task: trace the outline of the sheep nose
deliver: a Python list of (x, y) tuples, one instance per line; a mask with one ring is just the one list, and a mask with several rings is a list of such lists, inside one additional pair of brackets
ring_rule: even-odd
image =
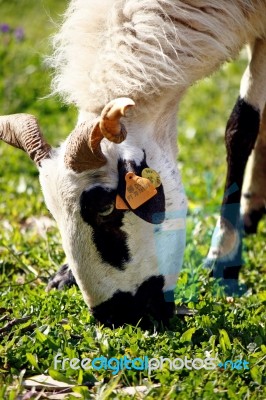
[(169, 320), (174, 314), (174, 301), (167, 301), (163, 292), (164, 280), (163, 276), (152, 276), (143, 283), (140, 286), (134, 295), (129, 292), (118, 291), (108, 300), (94, 307), (92, 310), (93, 315), (98, 321), (106, 326), (115, 327), (115, 328), (124, 324), (138, 325), (145, 329), (162, 323), (165, 327), (169, 324)]

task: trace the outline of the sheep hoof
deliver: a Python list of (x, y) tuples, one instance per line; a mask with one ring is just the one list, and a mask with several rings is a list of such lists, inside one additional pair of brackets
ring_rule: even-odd
[(63, 265), (60, 268), (54, 276), (50, 279), (46, 288), (46, 291), (49, 291), (54, 288), (60, 290), (64, 288), (65, 287), (70, 287), (77, 284), (71, 270), (70, 269), (67, 263)]
[(247, 235), (249, 234), (253, 234), (257, 233), (258, 224), (265, 213), (265, 208), (262, 208), (258, 210), (252, 210), (248, 212), (246, 212), (243, 216), (243, 220), (244, 230)]

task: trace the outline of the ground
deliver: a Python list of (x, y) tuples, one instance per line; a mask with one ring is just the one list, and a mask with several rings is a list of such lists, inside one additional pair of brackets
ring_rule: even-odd
[[(238, 94), (239, 81), (246, 64), (245, 52), (238, 61), (224, 66), (219, 73), (192, 88), (181, 104), (179, 122), (179, 162), (189, 202), (189, 214), (187, 228), (187, 243), (184, 265), (176, 290), (176, 306), (184, 304), (197, 311), (193, 316), (176, 317), (166, 332), (146, 332), (137, 327), (126, 326), (115, 330), (100, 327), (89, 313), (76, 287), (65, 291), (44, 292), (47, 281), (65, 260), (60, 244), (60, 236), (44, 204), (35, 167), (25, 154), (4, 144), (0, 143), (0, 281), (0, 399), (53, 398), (71, 398), (75, 395), (85, 399), (129, 398), (164, 399), (265, 399), (266, 353), (265, 307), (266, 297), (266, 256), (265, 247), (266, 225), (262, 221), (258, 235), (245, 238), (244, 251), (245, 264), (241, 274), (241, 282), (246, 285), (246, 294), (228, 304), (220, 286), (211, 280), (203, 266), (219, 209), (225, 180), (225, 155), (223, 135), (226, 120)], [(46, 97), (49, 93), (50, 73), (43, 63), (43, 55), (49, 52), (48, 37), (56, 28), (56, 23), (67, 2), (48, 0), (33, 2), (29, 0), (0, 0), (0, 114), (27, 112), (37, 116), (48, 140), (56, 146), (75, 126), (76, 110), (62, 106), (58, 99)], [(146, 371), (124, 370), (116, 374), (102, 368), (92, 370), (72, 369), (67, 362), (64, 368), (55, 369), (54, 356), (62, 352), (62, 358), (127, 357), (162, 357), (187, 359), (212, 357), (218, 359), (216, 364), (231, 360), (243, 359), (249, 363), (239, 369), (221, 365), (212, 370), (183, 368), (171, 371), (167, 362), (162, 370)], [(29, 378), (40, 374), (55, 379), (55, 387), (49, 389), (38, 384), (37, 395)]]

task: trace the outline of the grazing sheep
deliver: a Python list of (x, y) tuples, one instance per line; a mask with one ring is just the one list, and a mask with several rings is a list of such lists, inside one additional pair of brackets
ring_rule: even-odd
[[(258, 0), (140, 0), (71, 0), (61, 28), (54, 40), (54, 53), (49, 62), (55, 69), (52, 92), (59, 93), (66, 102), (75, 104), (79, 110), (79, 118), (76, 127), (59, 149), (53, 149), (44, 141), (35, 118), (24, 114), (0, 118), (0, 138), (10, 144), (26, 150), (39, 168), (41, 187), (48, 207), (58, 224), (69, 268), (64, 265), (48, 287), (56, 287), (75, 279), (82, 292), (84, 299), (97, 319), (107, 325), (114, 326), (124, 323), (137, 323), (140, 318), (146, 323), (151, 317), (166, 324), (174, 309), (173, 290), (181, 267), (185, 242), (185, 220), (187, 204), (177, 165), (176, 118), (178, 104), (186, 90), (196, 81), (214, 72), (226, 61), (236, 57), (245, 44), (250, 44), (250, 61), (241, 85), (240, 96), (228, 122), (225, 135), (228, 167), (226, 189), (219, 226), (220, 233), (218, 245), (210, 250), (209, 259), (216, 261), (221, 258), (232, 259), (232, 252), (228, 252), (226, 238), (233, 236), (239, 220), (239, 207), (228, 217), (228, 206), (233, 203), (239, 204), (246, 162), (255, 144), (266, 99), (266, 1)], [(226, 279), (237, 278), (240, 265), (230, 267), (225, 264), (220, 275)], [(258, 161), (261, 144), (259, 140), (255, 152), (254, 172)], [(239, 190), (232, 193), (227, 191), (235, 183)]]

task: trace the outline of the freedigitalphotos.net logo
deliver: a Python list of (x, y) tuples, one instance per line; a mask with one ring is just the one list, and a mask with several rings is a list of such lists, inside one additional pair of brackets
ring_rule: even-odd
[(148, 356), (132, 358), (125, 356), (119, 358), (115, 357), (109, 358), (102, 356), (91, 359), (89, 358), (74, 358), (62, 357), (62, 353), (58, 353), (54, 358), (54, 369), (65, 370), (69, 368), (75, 370), (77, 370), (81, 368), (85, 370), (110, 370), (114, 376), (120, 371), (123, 370), (148, 371), (148, 374), (156, 370), (162, 370), (163, 368), (167, 368), (171, 371), (176, 371), (184, 369), (189, 370), (199, 370), (203, 369), (208, 370), (212, 370), (223, 367), (225, 369), (229, 368), (238, 370), (243, 369), (249, 369), (248, 364), (250, 363), (245, 360), (228, 360), (220, 364), (216, 358), (207, 357), (204, 359), (196, 358), (190, 359), (186, 356), (182, 358), (177, 358), (173, 359), (161, 357), (157, 358), (149, 358)]
[(244, 369), (245, 370), (249, 370), (249, 362), (245, 360), (225, 360), (227, 361), (218, 363), (218, 367), (225, 369), (236, 370), (240, 370)]

